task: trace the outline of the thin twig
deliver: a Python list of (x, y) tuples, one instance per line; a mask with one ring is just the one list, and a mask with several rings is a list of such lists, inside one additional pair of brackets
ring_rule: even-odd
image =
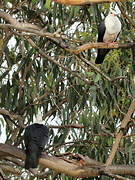
[(61, 129), (68, 128), (76, 128), (81, 129), (79, 128), (83, 128), (85, 127), (79, 124), (67, 124), (69, 125), (64, 125), (58, 126), (50, 125), (47, 127), (52, 128), (57, 128)]
[(121, 7), (120, 3), (121, 4), (122, 3), (117, 2), (117, 6), (118, 6), (120, 10), (123, 15), (134, 28), (135, 28), (135, 24), (133, 22), (129, 17), (129, 16), (126, 15), (126, 14)]
[(113, 80), (111, 78), (106, 75), (102, 72), (101, 71), (101, 70), (92, 63), (87, 60), (81, 56), (77, 56), (77, 58), (82, 60), (83, 62), (89, 66), (95, 71), (99, 73), (100, 75), (106, 79), (111, 82)]

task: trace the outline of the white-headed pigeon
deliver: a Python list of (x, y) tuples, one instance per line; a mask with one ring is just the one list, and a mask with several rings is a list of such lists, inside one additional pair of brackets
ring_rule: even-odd
[(25, 165), (25, 169), (33, 168), (37, 168), (39, 160), (39, 159), (44, 148), (48, 141), (48, 135), (49, 131), (48, 127), (42, 124), (38, 123), (35, 123), (26, 127), (24, 135), (24, 139), (26, 150), (25, 149), (26, 156)]
[[(119, 34), (121, 30), (121, 23), (117, 16), (117, 13), (113, 10), (111, 10), (108, 15), (101, 23), (98, 30), (98, 42), (100, 42), (111, 43), (116, 41)], [(111, 49), (98, 49), (97, 57), (95, 63), (97, 64), (101, 64), (103, 61), (106, 55), (110, 50)]]

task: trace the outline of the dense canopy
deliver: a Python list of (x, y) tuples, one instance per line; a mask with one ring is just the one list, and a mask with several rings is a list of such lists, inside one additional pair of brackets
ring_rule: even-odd
[[(0, 143), (0, 176), (4, 178), (14, 179), (53, 179), (70, 180), (79, 177), (78, 179), (109, 179), (113, 178), (117, 179), (125, 177), (131, 179), (135, 176), (135, 146), (134, 142), (135, 136), (135, 100), (134, 102), (135, 94), (135, 3), (133, 0), (121, 2), (91, 4), (80, 6), (73, 6), (61, 4), (48, 0), (44, 1), (34, 0), (28, 1), (22, 0), (10, 1), (6, 0), (0, 2), (0, 116), (0, 142), (3, 142), (3, 133), (7, 134), (4, 144)], [(49, 127), (49, 140), (42, 158), (37, 169), (24, 170), (24, 160), (25, 159), (23, 138), (25, 127), (34, 122), (38, 114), (42, 115), (43, 123)], [(118, 40), (119, 44), (115, 45), (111, 44), (107, 46), (113, 48), (107, 55), (101, 66), (94, 63), (97, 55), (97, 48), (105, 48), (105, 44), (96, 43), (99, 23), (108, 13), (110, 8), (114, 9), (118, 12), (122, 27)], [(107, 163), (109, 169), (104, 169), (103, 163)], [(113, 144), (117, 145), (112, 150)], [(108, 161), (109, 154), (112, 155)], [(125, 165), (131, 165), (126, 168)], [(2, 134), (3, 127), (5, 129)]]

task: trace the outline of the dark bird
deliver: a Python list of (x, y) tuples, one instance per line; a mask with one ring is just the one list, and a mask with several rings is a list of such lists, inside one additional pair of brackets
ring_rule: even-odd
[(25, 169), (33, 168), (37, 168), (39, 160), (39, 159), (44, 148), (48, 141), (48, 137), (49, 129), (45, 125), (37, 123), (34, 123), (34, 124), (27, 126), (25, 130), (24, 137), (24, 141), (26, 149), (25, 151), (26, 155), (25, 165)]
[[(117, 13), (113, 10), (111, 10), (108, 15), (101, 23), (98, 29), (98, 40), (96, 41), (100, 42), (111, 43), (116, 41), (119, 34), (121, 30), (121, 23), (117, 16)], [(97, 57), (95, 63), (97, 64), (101, 64), (103, 61), (106, 55), (110, 50), (111, 49), (98, 49)]]

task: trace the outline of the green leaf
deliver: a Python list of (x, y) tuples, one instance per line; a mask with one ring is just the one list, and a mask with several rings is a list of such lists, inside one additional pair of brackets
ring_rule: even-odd
[(32, 4), (34, 4), (39, 0), (32, 0)]
[(99, 81), (101, 79), (101, 75), (98, 73), (95, 78), (94, 81), (95, 83)]
[(51, 0), (46, 0), (46, 2), (45, 7), (49, 9), (50, 8)]

